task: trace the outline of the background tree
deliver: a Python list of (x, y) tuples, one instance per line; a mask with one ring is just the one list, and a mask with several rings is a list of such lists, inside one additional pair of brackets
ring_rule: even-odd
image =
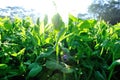
[(98, 19), (102, 19), (110, 23), (111, 24), (115, 24), (119, 22), (120, 22), (120, 0), (94, 0), (93, 2), (89, 7), (88, 12), (93, 15), (91, 16)]

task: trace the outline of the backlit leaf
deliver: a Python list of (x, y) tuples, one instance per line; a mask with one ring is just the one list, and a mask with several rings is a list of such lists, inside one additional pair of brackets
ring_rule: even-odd
[(7, 64), (0, 64), (0, 69), (5, 69), (9, 66)]

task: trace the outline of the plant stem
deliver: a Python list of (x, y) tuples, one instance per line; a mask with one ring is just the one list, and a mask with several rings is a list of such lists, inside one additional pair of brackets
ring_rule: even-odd
[(114, 67), (110, 72), (109, 77), (108, 75), (108, 80), (111, 80), (112, 75), (114, 70)]
[(102, 47), (100, 54), (101, 56), (103, 54), (104, 48)]
[(63, 75), (63, 80), (66, 80), (66, 76), (64, 72)]
[[(112, 75), (114, 70), (114, 68), (112, 68), (112, 71), (111, 69), (110, 73), (108, 77), (108, 80), (111, 80)], [(114, 56), (115, 54), (113, 50), (112, 49), (113, 56), (112, 54), (113, 58), (112, 56), (112, 61), (113, 63), (115, 59)]]
[(58, 64), (59, 62), (59, 46), (57, 42), (56, 44), (56, 58)]
[(90, 78), (92, 74), (93, 68), (91, 68), (88, 76), (87, 80), (90, 80)]

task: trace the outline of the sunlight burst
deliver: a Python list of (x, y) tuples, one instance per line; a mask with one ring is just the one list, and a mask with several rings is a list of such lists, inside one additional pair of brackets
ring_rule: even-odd
[(19, 0), (21, 1), (15, 0), (9, 0), (3, 1), (5, 0), (0, 0), (0, 2), (3, 4), (0, 4), (0, 7), (7, 6), (21, 6), (25, 8), (32, 9), (33, 9), (37, 12), (40, 13), (40, 17), (44, 17), (45, 14), (47, 14), (49, 18), (50, 19), (56, 12), (60, 13), (61, 17), (62, 15), (63, 20), (66, 20), (68, 16), (69, 13), (75, 15), (73, 16), (77, 16), (78, 13), (86, 13), (87, 11), (88, 6), (92, 3), (92, 0), (83, 0), (85, 1), (79, 0), (33, 0), (35, 1), (31, 0)]

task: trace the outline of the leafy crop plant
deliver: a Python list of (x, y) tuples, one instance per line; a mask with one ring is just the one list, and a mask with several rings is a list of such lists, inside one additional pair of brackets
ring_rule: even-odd
[(71, 15), (69, 15), (69, 20), (68, 24), (64, 23), (62, 20), (61, 16), (57, 13), (57, 14), (53, 16), (52, 22), (50, 23), (47, 22), (48, 17), (46, 16), (44, 20), (42, 21), (38, 18), (35, 25), (32, 21), (30, 17), (28, 17), (25, 19), (15, 18), (13, 21), (6, 17), (7, 18), (0, 18), (0, 80), (118, 80), (120, 79), (119, 74), (120, 76), (120, 23), (113, 25), (111, 25), (103, 21), (102, 20), (98, 21), (91, 19), (87, 20), (83, 20), (75, 17)]

